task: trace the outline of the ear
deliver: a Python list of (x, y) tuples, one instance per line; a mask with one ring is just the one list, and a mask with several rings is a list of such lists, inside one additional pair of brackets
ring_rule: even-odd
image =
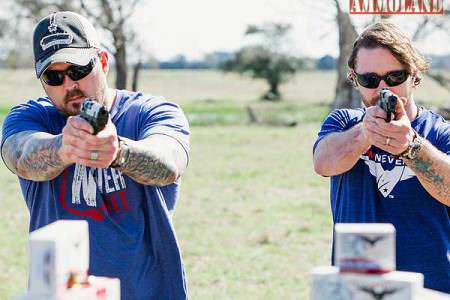
[(347, 73), (347, 80), (351, 82), (352, 86), (356, 88), (357, 86), (357, 82), (355, 76), (354, 70), (352, 69), (350, 69)]
[(411, 74), (411, 82), (413, 87), (415, 87), (419, 85), (421, 81), (420, 75), (419, 77), (416, 71), (413, 71)]
[(102, 71), (106, 74), (105, 75), (108, 73), (109, 69), (109, 59), (108, 52), (103, 50), (101, 50), (99, 54), (99, 57)]

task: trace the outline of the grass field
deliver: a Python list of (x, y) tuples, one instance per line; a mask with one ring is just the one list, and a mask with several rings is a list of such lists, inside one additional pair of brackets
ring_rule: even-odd
[[(190, 166), (183, 180), (181, 196), (174, 219), (185, 262), (192, 299), (306, 299), (309, 291), (308, 271), (315, 266), (329, 263), (331, 222), (328, 204), (328, 181), (313, 174), (311, 148), (321, 121), (326, 114), (334, 92), (334, 73), (319, 72), (301, 73), (282, 89), (287, 101), (279, 104), (262, 104), (256, 99), (264, 92), (265, 84), (234, 75), (208, 71), (148, 71), (143, 73), (141, 88), (144, 92), (165, 96), (181, 104), (190, 119), (192, 127)], [(0, 169), (0, 299), (7, 299), (26, 288), (27, 272), (27, 242), (28, 214), (15, 177), (1, 164)], [(0, 76), (4, 79), (0, 85), (1, 102), (0, 111), (2, 118), (12, 105), (41, 94), (41, 89), (31, 70), (6, 71), (0, 69)], [(449, 93), (426, 81), (422, 90), (418, 91), (417, 100), (432, 106), (440, 106), (448, 101)], [(295, 120), (299, 124), (294, 127), (258, 125), (249, 125), (245, 108), (249, 104), (270, 124), (280, 124), (277, 120)]]

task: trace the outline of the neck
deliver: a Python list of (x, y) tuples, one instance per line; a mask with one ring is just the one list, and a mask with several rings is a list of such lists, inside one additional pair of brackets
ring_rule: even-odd
[(107, 87), (105, 94), (105, 104), (109, 112), (110, 111), (111, 111), (113, 105), (116, 99), (117, 91), (116, 89), (108, 88)]
[(410, 121), (411, 122), (418, 117), (418, 116), (420, 112), (419, 108), (412, 99), (411, 99), (408, 104), (406, 108), (405, 107), (407, 115)]

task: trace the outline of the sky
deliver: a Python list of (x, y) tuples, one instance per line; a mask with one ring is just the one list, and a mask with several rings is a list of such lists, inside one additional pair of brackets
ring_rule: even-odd
[[(245, 42), (244, 33), (248, 24), (260, 24), (271, 21), (292, 23), (293, 27), (290, 37), (289, 44), (292, 54), (300, 56), (319, 57), (327, 54), (338, 55), (338, 33), (334, 19), (335, 15), (335, 9), (329, 0), (205, 0), (147, 0), (139, 6), (132, 20), (139, 30), (139, 37), (146, 53), (150, 53), (160, 60), (169, 59), (180, 53), (191, 59), (201, 58), (205, 54), (216, 50), (233, 51), (240, 48)], [(450, 52), (450, 39), (446, 33), (435, 34), (418, 45), (419, 49), (429, 54), (444, 54)], [(420, 17), (414, 16), (408, 16), (396, 19), (407, 31), (412, 28)], [(352, 16), (353, 21), (361, 28), (371, 20), (366, 17)], [(347, 0), (340, 0), (344, 8), (348, 7)]]

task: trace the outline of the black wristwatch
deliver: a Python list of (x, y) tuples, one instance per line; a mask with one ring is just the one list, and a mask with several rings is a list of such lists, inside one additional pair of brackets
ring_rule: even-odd
[(118, 137), (119, 145), (119, 150), (116, 159), (111, 163), (110, 167), (115, 168), (119, 168), (125, 165), (128, 160), (129, 154), (129, 149), (128, 145), (125, 140), (120, 137)]
[(421, 139), (417, 133), (418, 132), (414, 131), (414, 135), (413, 139), (410, 143), (408, 147), (404, 152), (399, 155), (401, 158), (405, 158), (411, 160), (417, 158), (419, 152), (423, 144)]

